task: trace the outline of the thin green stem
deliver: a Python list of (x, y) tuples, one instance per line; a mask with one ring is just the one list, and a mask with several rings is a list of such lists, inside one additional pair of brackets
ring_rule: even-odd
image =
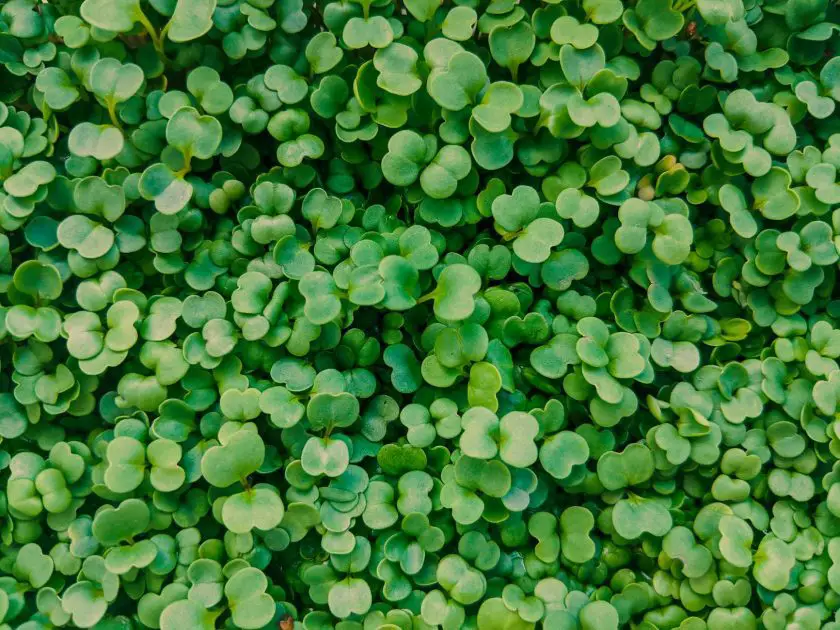
[(167, 34), (172, 24), (171, 20), (162, 28), (159, 38), (159, 42), (161, 46), (161, 51), (162, 53), (163, 44), (165, 40)]
[(162, 52), (162, 45), (161, 40), (155, 28), (146, 15), (141, 10), (137, 17), (137, 21), (142, 25), (149, 35), (154, 47), (158, 52)]
[(191, 167), (188, 163), (187, 165), (177, 171), (174, 172), (175, 176), (180, 179), (182, 179), (191, 171)]
[(191, 171), (191, 153), (185, 153), (184, 156), (184, 166), (174, 173), (180, 180), (187, 174)]
[(107, 100), (107, 110), (111, 121), (114, 126), (121, 130), (122, 130), (122, 126), (117, 115), (116, 110), (116, 101), (112, 100)]
[(136, 20), (145, 28), (152, 42), (153, 46), (162, 62), (169, 61), (165, 53), (164, 46), (165, 38), (171, 25), (171, 19), (163, 28), (159, 34), (152, 23), (141, 10)]

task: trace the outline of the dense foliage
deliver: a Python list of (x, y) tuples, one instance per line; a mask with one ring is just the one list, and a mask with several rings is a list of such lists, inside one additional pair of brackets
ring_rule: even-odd
[(0, 0), (0, 629), (45, 630), (60, 627), (110, 629), (501, 630), (728, 630), (840, 630), (840, 180), (840, 14), (828, 0), (325, 0)]

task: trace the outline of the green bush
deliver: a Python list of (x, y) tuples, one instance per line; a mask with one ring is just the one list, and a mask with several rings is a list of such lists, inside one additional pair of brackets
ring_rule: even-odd
[(840, 8), (825, 0), (316, 0), (0, 0), (0, 629), (196, 630), (213, 628), (335, 630), (840, 630), (840, 158)]

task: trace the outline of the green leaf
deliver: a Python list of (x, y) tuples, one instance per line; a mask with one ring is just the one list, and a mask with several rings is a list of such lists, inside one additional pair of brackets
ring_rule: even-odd
[(216, 8), (216, 0), (177, 0), (174, 11), (170, 20), (165, 28), (168, 37), (172, 42), (181, 43), (196, 39), (207, 33), (213, 26), (213, 14)]

